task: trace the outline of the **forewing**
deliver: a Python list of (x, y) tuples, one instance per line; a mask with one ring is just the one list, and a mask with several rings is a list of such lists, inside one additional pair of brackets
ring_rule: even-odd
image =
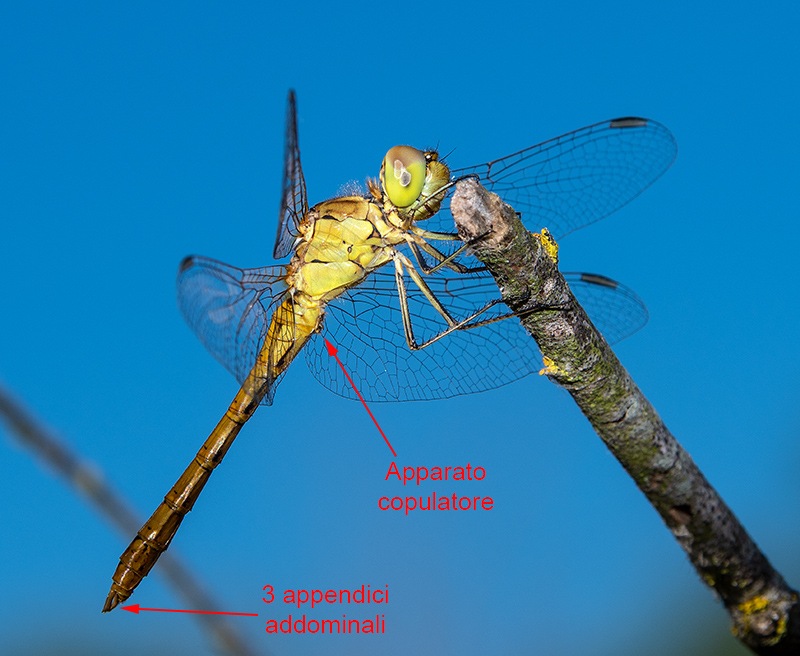
[(263, 343), (272, 313), (284, 297), (286, 290), (284, 267), (277, 266), (249, 269), (240, 269), (211, 259), (193, 256), (185, 259), (181, 265), (177, 282), (179, 307), (188, 324), (213, 356), (231, 372), (241, 384), (251, 370)]
[(288, 96), (282, 190), (278, 227), (273, 254), (276, 259), (281, 259), (287, 256), (292, 250), (298, 235), (298, 225), (308, 210), (306, 187), (301, 165), (298, 137), (295, 91), (291, 90)]
[[(669, 130), (658, 122), (642, 118), (630, 117), (605, 121), (574, 131), (499, 159), (476, 166), (451, 170), (454, 178), (470, 175), (477, 176), (485, 187), (498, 195), (521, 214), (527, 227), (535, 232), (546, 226), (556, 239), (604, 218), (635, 198), (667, 170), (677, 154), (676, 142)], [(439, 213), (429, 229), (453, 230), (452, 219), (448, 212)]]

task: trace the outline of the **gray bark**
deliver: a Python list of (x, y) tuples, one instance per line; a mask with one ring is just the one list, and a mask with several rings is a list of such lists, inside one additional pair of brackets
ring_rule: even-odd
[(518, 316), (543, 353), (547, 376), (568, 391), (600, 437), (655, 508), (696, 569), (704, 583), (715, 591), (730, 614), (733, 633), (757, 655), (800, 654), (800, 606), (797, 592), (788, 586), (669, 430), (575, 300), (541, 236), (526, 232), (514, 210), (472, 180), (460, 181), (450, 206), (460, 235), (496, 279), (506, 303)]

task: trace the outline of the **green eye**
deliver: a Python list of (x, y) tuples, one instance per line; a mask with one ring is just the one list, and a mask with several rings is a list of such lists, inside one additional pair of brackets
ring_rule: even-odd
[(424, 153), (410, 146), (395, 146), (388, 151), (385, 157), (383, 167), (385, 191), (391, 203), (399, 207), (408, 207), (418, 199), (422, 191), (427, 172), (427, 167)]

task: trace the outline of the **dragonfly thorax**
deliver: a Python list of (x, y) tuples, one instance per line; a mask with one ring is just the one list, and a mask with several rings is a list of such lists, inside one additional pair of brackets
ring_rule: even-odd
[(325, 201), (311, 208), (302, 223), (301, 238), (288, 269), (287, 282), (296, 292), (300, 292), (324, 302), (328, 301), (359, 282), (370, 272), (392, 260), (392, 247), (404, 241), (403, 232), (389, 221), (380, 203), (369, 197), (348, 196)]

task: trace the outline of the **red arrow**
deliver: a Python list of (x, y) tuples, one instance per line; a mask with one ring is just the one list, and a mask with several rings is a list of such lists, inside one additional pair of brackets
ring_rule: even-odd
[(197, 610), (175, 609), (151, 608), (142, 607), (138, 604), (123, 606), (122, 610), (128, 611), (138, 615), (142, 611), (180, 613), (201, 614), (218, 615), (247, 616), (258, 616), (258, 613), (247, 613), (231, 612), (211, 611)]
[(329, 356), (334, 357), (341, 368), (348, 381), (355, 391), (359, 399), (364, 406), (367, 412), (372, 419), (381, 435), (395, 458), (398, 456), (384, 433), (355, 384), (346, 370), (343, 364), (337, 355), (338, 351), (335, 346), (325, 338), (325, 343)]

